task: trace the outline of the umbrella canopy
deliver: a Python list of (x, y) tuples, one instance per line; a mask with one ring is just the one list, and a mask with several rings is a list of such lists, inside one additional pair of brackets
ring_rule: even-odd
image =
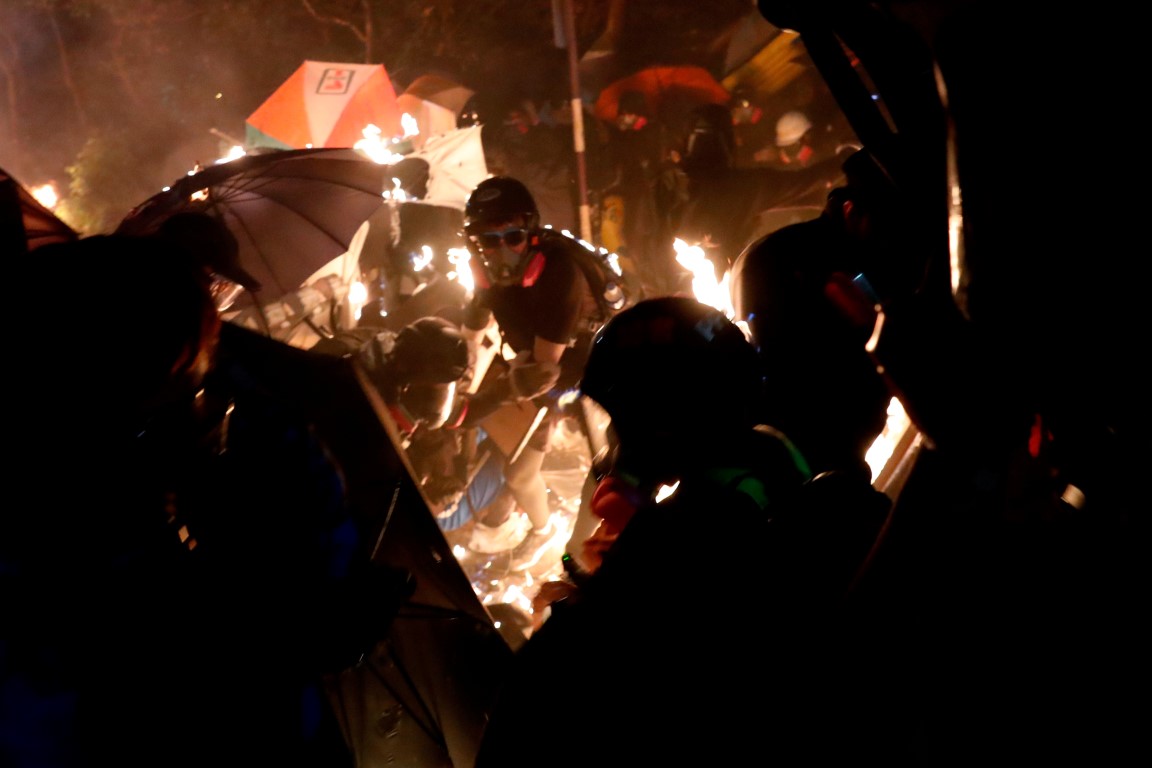
[(134, 208), (117, 229), (133, 235), (151, 232), (174, 213), (200, 209), (222, 220), (239, 242), (239, 264), (262, 285), (261, 301), (274, 300), (297, 289), (317, 270), (347, 251), (358, 229), (383, 203), (382, 191), (393, 188), (392, 178), (399, 178), (406, 192), (418, 196), (427, 177), (427, 164), (419, 159), (406, 159), (394, 165), (381, 165), (349, 149), (279, 150), (245, 157), (216, 165), (177, 180), (171, 187)]
[(45, 244), (75, 240), (80, 236), (47, 208), (37, 201), (32, 194), (0, 167), (0, 229), (3, 233), (4, 252), (28, 253)]
[(413, 139), (414, 146), (421, 147), (433, 137), (453, 131), (457, 128), (458, 117), (473, 94), (473, 90), (439, 75), (427, 74), (416, 78), (397, 99), (399, 110), (414, 117), (420, 132)]
[(807, 74), (813, 71), (798, 34), (790, 31), (780, 30), (753, 52), (729, 53), (733, 62), (742, 57), (739, 63), (734, 63), (723, 79), (722, 84), (731, 91), (743, 89), (763, 105), (779, 99), (785, 103), (793, 103), (800, 97), (786, 98), (780, 95), (788, 88), (793, 86)]
[(221, 363), (225, 369), (237, 368), (257, 386), (300, 408), (342, 467), (352, 517), (359, 522), (373, 561), (412, 575), (412, 593), (397, 607), (391, 602), (393, 595), (365, 591), (363, 602), (355, 608), (366, 613), (396, 610), (396, 619), (361, 662), (327, 679), (327, 692), (357, 767), (400, 765), (424, 768), (472, 765), (486, 719), (512, 654), (438, 527), (414, 478), (395, 426), (382, 400), (364, 371), (354, 360), (301, 350), (225, 322), (221, 339)]
[(765, 19), (758, 9), (754, 9), (734, 24), (731, 30), (725, 50), (723, 69), (725, 77), (749, 61), (771, 41), (780, 34), (780, 30)]
[(469, 99), (475, 94), (473, 90), (461, 84), (440, 75), (432, 74), (426, 74), (414, 79), (397, 100), (403, 103), (404, 99), (416, 99), (439, 106), (451, 111), (454, 115), (461, 112)]
[(249, 147), (270, 147), (282, 149), (317, 147), (351, 147), (364, 137), (364, 128), (374, 124), (385, 137), (401, 134), (400, 112), (392, 83), (384, 67), (378, 64), (355, 64), (313, 61), (304, 62), (246, 121), (246, 142)]
[(422, 160), (428, 164), (429, 170), (426, 194), (421, 196), (424, 202), (458, 208), (462, 211), (467, 200), (475, 186), (490, 175), (484, 153), (482, 141), (482, 126), (470, 126), (429, 138), (422, 148), (408, 156), (405, 160)]
[(708, 70), (698, 66), (651, 66), (616, 80), (601, 91), (594, 105), (593, 112), (595, 116), (608, 122), (616, 121), (621, 95), (631, 92), (639, 93), (644, 99), (650, 116), (656, 116), (670, 123), (676, 122), (693, 107), (708, 103), (725, 104), (730, 100), (730, 93), (712, 75)]

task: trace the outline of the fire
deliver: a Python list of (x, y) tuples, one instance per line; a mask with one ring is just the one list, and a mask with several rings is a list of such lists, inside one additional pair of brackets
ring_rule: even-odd
[(369, 295), (367, 287), (362, 281), (356, 280), (351, 283), (347, 300), (357, 314), (360, 310), (367, 302)]
[(453, 265), (453, 269), (447, 273), (448, 278), (454, 280), (464, 287), (468, 297), (472, 296), (475, 286), (472, 271), (470, 265), (470, 254), (466, 247), (449, 248), (447, 253), (448, 261)]
[(910, 420), (898, 399), (891, 398), (887, 411), (887, 420), (885, 426), (869, 448), (864, 459), (872, 471), (872, 480), (876, 480), (880, 473), (892, 457), (897, 445), (911, 425)]
[(431, 247), (427, 245), (422, 245), (420, 251), (420, 255), (413, 255), (412, 262), (413, 271), (418, 272), (423, 270), (431, 264), (433, 257), (433, 251)]
[(383, 198), (387, 201), (398, 202), (396, 203), (404, 202), (411, 199), (403, 188), (401, 179), (394, 177), (391, 180), (393, 185), (392, 189), (385, 189), (382, 193)]
[(735, 315), (729, 291), (729, 272), (720, 280), (716, 279), (715, 266), (705, 255), (704, 249), (699, 245), (691, 245), (677, 237), (673, 244), (676, 254), (676, 261), (693, 273), (692, 286), (693, 293), (698, 301), (709, 305), (723, 312), (729, 319)]
[(215, 161), (215, 164), (222, 164), (246, 156), (246, 152), (242, 146), (238, 145), (233, 145), (225, 156), (220, 158)]
[(416, 118), (410, 114), (404, 113), (401, 118), (401, 124), (403, 132), (402, 139), (406, 139), (412, 136), (419, 135), (420, 132)]
[[(384, 165), (391, 165), (403, 159), (404, 155), (395, 150), (404, 148), (399, 146), (401, 139), (395, 138), (385, 141), (382, 137), (382, 130), (374, 124), (369, 124), (362, 131), (363, 138), (359, 140), (353, 145), (353, 149), (361, 151), (376, 163)], [(406, 145), (409, 150), (411, 145)]]
[(45, 183), (29, 190), (33, 197), (42, 205), (50, 210), (54, 209), (59, 201), (58, 194), (53, 183)]

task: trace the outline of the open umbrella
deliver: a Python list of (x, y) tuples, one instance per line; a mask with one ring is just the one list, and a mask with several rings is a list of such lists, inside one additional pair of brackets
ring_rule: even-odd
[(650, 66), (619, 79), (602, 89), (593, 107), (594, 116), (611, 123), (616, 120), (621, 96), (626, 93), (637, 92), (643, 97), (650, 114), (670, 123), (675, 123), (695, 106), (711, 103), (724, 104), (730, 100), (730, 94), (707, 69), (699, 66), (684, 65), (680, 66)]
[(397, 104), (400, 111), (410, 115), (416, 120), (420, 133), (412, 139), (415, 147), (420, 148), (431, 138), (457, 129), (458, 117), (474, 93), (472, 89), (440, 75), (426, 74), (415, 79), (397, 98)]
[(329, 677), (325, 688), (357, 767), (372, 768), (400, 765), (415, 768), (442, 768), (473, 765), (483, 728), (511, 656), (511, 650), (478, 597), (427, 506), (384, 402), (360, 365), (352, 359), (301, 350), (225, 322), (219, 351), (222, 368), (238, 370), (256, 386), (301, 410), (341, 467), (351, 515), (358, 522), (372, 561), (411, 575), (411, 593), (396, 606), (394, 594), (365, 591), (361, 602), (348, 608), (368, 614), (394, 610), (396, 618), (360, 662)]
[(405, 160), (422, 160), (428, 164), (429, 172), (426, 193), (421, 196), (424, 202), (456, 207), (462, 211), (468, 198), (475, 187), (490, 175), (482, 142), (482, 126), (469, 126), (431, 137), (420, 149), (408, 156)]
[(364, 129), (373, 124), (387, 137), (398, 135), (402, 127), (394, 87), (383, 65), (312, 61), (306, 61), (246, 120), (246, 143), (249, 147), (296, 148), (321, 147), (351, 147), (364, 136)]
[(400, 178), (401, 186), (411, 196), (422, 197), (428, 176), (427, 161), (409, 158), (392, 165), (381, 165), (350, 149), (274, 150), (215, 165), (180, 179), (130, 212), (117, 229), (133, 235), (153, 232), (166, 218), (181, 211), (202, 210), (222, 220), (239, 242), (239, 264), (262, 285), (261, 300), (274, 300), (298, 289), (317, 270), (347, 251), (359, 227), (383, 205), (382, 192), (395, 188), (392, 179)]
[(397, 99), (403, 108), (406, 99), (416, 99), (442, 107), (450, 111), (455, 115), (459, 113), (474, 94), (473, 90), (459, 83), (440, 75), (432, 74), (417, 76)]

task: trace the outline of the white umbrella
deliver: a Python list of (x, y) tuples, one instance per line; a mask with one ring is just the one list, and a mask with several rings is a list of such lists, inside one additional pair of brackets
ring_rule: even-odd
[(426, 193), (421, 202), (453, 207), (463, 210), (468, 197), (477, 184), (489, 176), (481, 139), (481, 125), (455, 129), (450, 132), (430, 138), (421, 149), (406, 157), (424, 159), (430, 167)]

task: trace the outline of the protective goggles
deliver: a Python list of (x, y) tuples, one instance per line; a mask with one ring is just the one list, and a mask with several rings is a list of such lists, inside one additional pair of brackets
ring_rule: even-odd
[(468, 237), (472, 243), (482, 249), (494, 249), (499, 247), (502, 242), (513, 248), (520, 246), (527, 240), (529, 230), (520, 227), (499, 231), (469, 233)]

